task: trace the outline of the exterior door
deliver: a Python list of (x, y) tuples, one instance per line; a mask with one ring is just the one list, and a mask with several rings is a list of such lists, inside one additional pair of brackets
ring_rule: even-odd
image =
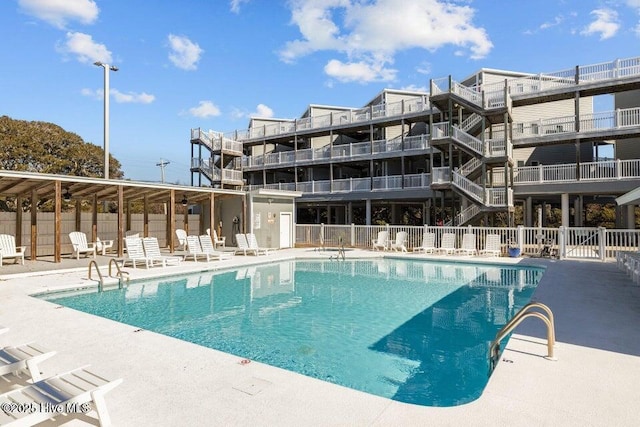
[(292, 213), (280, 213), (280, 243), (279, 248), (291, 248), (291, 233)]

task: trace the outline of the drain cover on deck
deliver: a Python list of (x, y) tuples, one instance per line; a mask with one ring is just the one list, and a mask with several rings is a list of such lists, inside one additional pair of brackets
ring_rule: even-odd
[(250, 395), (255, 395), (261, 392), (263, 389), (272, 384), (271, 382), (257, 378), (253, 377), (237, 385), (232, 387), (232, 388)]

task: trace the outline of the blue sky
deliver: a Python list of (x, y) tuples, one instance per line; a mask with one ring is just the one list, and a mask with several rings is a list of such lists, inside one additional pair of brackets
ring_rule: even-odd
[(199, 127), (225, 132), (247, 128), (250, 116), (298, 118), (310, 103), (362, 107), (384, 88), (428, 90), (429, 79), (450, 75), (459, 80), (483, 67), (530, 72), (549, 72), (640, 55), (640, 0), (542, 0), (530, 1), (508, 0), (269, 0), (4, 0), (0, 2), (0, 39), (4, 41), (0, 54), (0, 114), (16, 119), (53, 122), (101, 147), (103, 143), (103, 70), (92, 64), (98, 60), (119, 67), (119, 72), (110, 72), (110, 151), (122, 164), (126, 179), (160, 181), (160, 159), (170, 161), (165, 171), (166, 182), (190, 184), (190, 129)]

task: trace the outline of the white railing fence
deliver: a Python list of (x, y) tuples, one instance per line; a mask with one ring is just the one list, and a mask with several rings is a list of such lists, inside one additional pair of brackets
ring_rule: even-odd
[(506, 256), (510, 247), (518, 247), (523, 255), (532, 256), (540, 255), (546, 244), (561, 259), (594, 259), (604, 261), (614, 261), (617, 253), (623, 251), (638, 252), (640, 241), (640, 230), (626, 229), (607, 229), (600, 227), (562, 227), (556, 228), (520, 227), (426, 226), (377, 225), (368, 226), (358, 225), (296, 224), (296, 245), (300, 247), (336, 247), (342, 242), (346, 247), (363, 248), (371, 248), (373, 239), (377, 237), (379, 231), (387, 230), (392, 241), (400, 230), (408, 233), (407, 246), (409, 250), (422, 244), (423, 233), (431, 232), (436, 234), (436, 246), (440, 245), (442, 233), (454, 233), (456, 237), (456, 247), (460, 246), (464, 234), (471, 233), (476, 234), (476, 246), (478, 250), (484, 249), (487, 234), (496, 234), (501, 235), (502, 255)]

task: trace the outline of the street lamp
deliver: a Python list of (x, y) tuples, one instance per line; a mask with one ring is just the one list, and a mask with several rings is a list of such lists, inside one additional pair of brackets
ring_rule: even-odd
[(109, 71), (118, 71), (117, 67), (97, 61), (93, 64), (100, 67), (103, 67), (104, 71), (104, 140), (104, 178), (109, 180)]

